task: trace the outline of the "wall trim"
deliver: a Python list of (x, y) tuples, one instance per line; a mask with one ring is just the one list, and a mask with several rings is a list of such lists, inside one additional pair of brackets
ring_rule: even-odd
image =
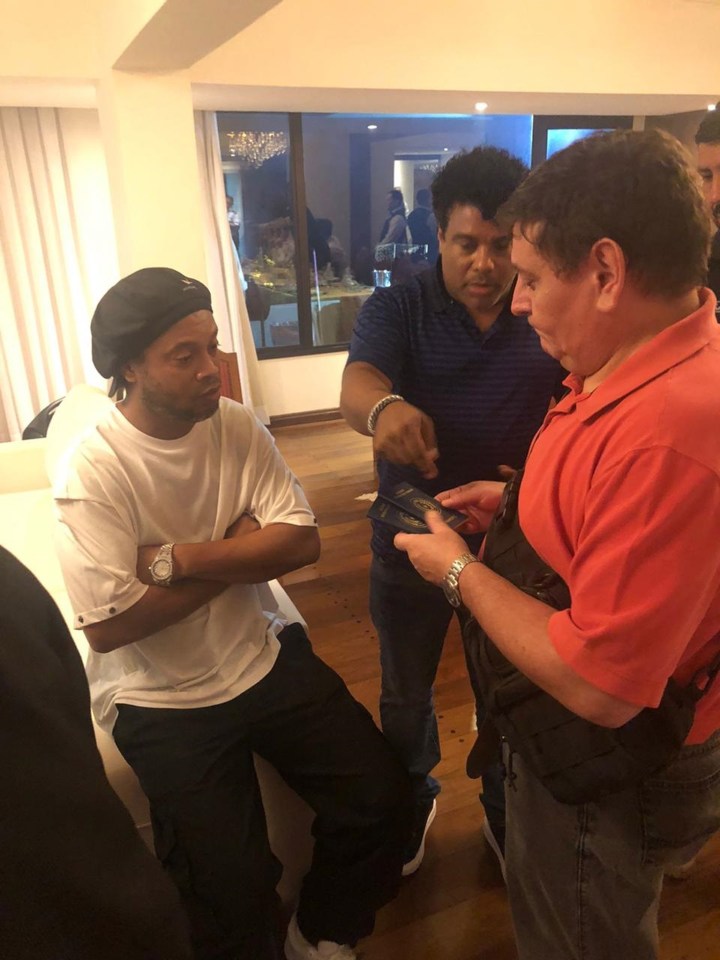
[(270, 428), (308, 424), (342, 419), (342, 415), (339, 408), (328, 408), (312, 411), (278, 415), (272, 415), (270, 418)]

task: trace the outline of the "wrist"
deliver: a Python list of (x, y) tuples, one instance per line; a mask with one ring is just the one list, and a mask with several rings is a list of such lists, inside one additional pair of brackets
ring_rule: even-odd
[(456, 608), (460, 606), (463, 602), (460, 589), (460, 578), (468, 565), (474, 564), (480, 562), (476, 556), (469, 552), (465, 552), (455, 559), (450, 565), (442, 581), (442, 588), (449, 603)]
[(367, 422), (367, 431), (370, 436), (374, 436), (376, 429), (378, 418), (385, 408), (394, 402), (404, 402), (404, 397), (398, 394), (388, 394), (377, 401), (371, 409), (368, 415)]
[(174, 544), (173, 549), (173, 582), (192, 577), (192, 573), (188, 568), (188, 564), (187, 551), (184, 549), (185, 545), (179, 544)]

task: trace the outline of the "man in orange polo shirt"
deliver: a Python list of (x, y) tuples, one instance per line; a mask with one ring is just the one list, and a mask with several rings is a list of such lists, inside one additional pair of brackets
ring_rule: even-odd
[[(559, 610), (513, 585), (468, 554), (463, 539), (430, 514), (428, 536), (397, 535), (396, 542), (426, 579), (445, 586), (449, 600), (465, 604), (496, 649), (577, 725), (569, 731), (590, 726), (603, 736), (621, 736), (638, 717), (654, 726), (667, 688), (707, 684), (707, 670), (720, 653), (720, 371), (720, 331), (714, 317), (715, 295), (704, 287), (710, 227), (699, 186), (683, 148), (665, 133), (650, 131), (605, 133), (574, 144), (535, 170), (510, 201), (507, 213), (514, 224), (513, 261), (519, 274), (512, 310), (527, 315), (545, 350), (569, 369), (568, 394), (549, 413), (531, 448), (520, 490), (518, 524), (527, 542), (568, 587), (570, 604)], [(530, 758), (510, 750), (506, 785), (508, 886), (520, 960), (649, 960), (658, 956), (657, 910), (664, 868), (687, 861), (720, 825), (720, 681), (698, 701), (688, 736), (661, 768), (612, 790), (601, 789), (582, 802), (559, 802)], [(481, 481), (439, 496), (445, 505), (466, 510), (475, 529), (485, 527), (502, 494), (500, 485)]]

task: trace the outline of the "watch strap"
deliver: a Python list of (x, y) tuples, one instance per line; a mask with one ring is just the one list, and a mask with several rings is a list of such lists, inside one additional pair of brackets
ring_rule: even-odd
[(443, 583), (448, 600), (456, 606), (460, 605), (461, 597), (459, 587), (459, 577), (464, 568), (471, 563), (480, 562), (474, 554), (467, 552), (458, 557), (452, 562), (445, 575)]

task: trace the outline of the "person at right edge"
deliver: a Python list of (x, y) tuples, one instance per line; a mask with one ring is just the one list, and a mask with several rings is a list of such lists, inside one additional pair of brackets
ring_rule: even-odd
[[(408, 481), (430, 494), (477, 478), (498, 479), (500, 466), (522, 467), (531, 441), (553, 399), (562, 393), (563, 368), (542, 351), (538, 338), (524, 317), (514, 317), (510, 310), (515, 273), (510, 260), (510, 236), (495, 221), (496, 213), (528, 173), (520, 160), (497, 148), (482, 147), (453, 156), (432, 182), (433, 207), (438, 226), (440, 256), (437, 266), (389, 289), (377, 289), (363, 307), (356, 322), (342, 384), (341, 409), (350, 427), (372, 438), (378, 464), (379, 494), (387, 494), (401, 481)], [(412, 874), (423, 860), (426, 833), (434, 818), (440, 785), (430, 773), (440, 760), (438, 727), (433, 704), (433, 685), (452, 613), (439, 587), (424, 582), (393, 544), (393, 528), (373, 521), (369, 608), (379, 638), (382, 680), (380, 710), (382, 729), (412, 775), (415, 800), (414, 830), (405, 855), (404, 876)], [(505, 826), (504, 801), (500, 763), (491, 763), (483, 770), (484, 833), (502, 866)], [(481, 537), (469, 537), (468, 547), (477, 552)], [(475, 688), (478, 716), (484, 709)]]
[(505, 740), (507, 817), (506, 880), (520, 960), (656, 960), (659, 954), (658, 911), (664, 870), (687, 862), (720, 826), (720, 437), (720, 329), (715, 320), (716, 297), (704, 284), (711, 227), (690, 156), (674, 138), (658, 130), (596, 134), (557, 153), (531, 173), (503, 213), (514, 226), (512, 256), (519, 275), (512, 305), (539, 333), (543, 347), (567, 367), (569, 391), (550, 412), (533, 443), (523, 472), (505, 488), (482, 481), (438, 496), (444, 506), (468, 511), (481, 529), (497, 504), (480, 562), (439, 518), (429, 515), (430, 535), (395, 537), (425, 579), (440, 584), (473, 615), (470, 649), (491, 721)]
[[(708, 264), (707, 285), (715, 292), (716, 298), (720, 298), (720, 111), (710, 111), (700, 124), (695, 136), (695, 142), (697, 146), (697, 165), (702, 184), (704, 199), (713, 224), (714, 231)], [(720, 320), (720, 310), (716, 305), (716, 319)]]

